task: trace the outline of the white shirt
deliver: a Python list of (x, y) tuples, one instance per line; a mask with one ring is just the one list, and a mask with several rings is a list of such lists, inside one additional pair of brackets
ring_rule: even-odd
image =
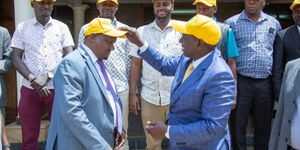
[[(63, 23), (54, 19), (50, 18), (49, 22), (44, 26), (39, 23), (35, 18), (28, 20), (23, 22), (18, 25), (14, 33), (11, 46), (25, 51), (22, 59), (25, 64), (31, 73), (36, 77), (41, 75), (46, 74), (51, 71), (55, 70), (55, 69), (62, 59), (63, 53), (63, 48), (70, 46), (74, 46), (74, 43), (68, 27)], [(24, 78), (23, 83), (24, 86), (31, 89), (30, 82)], [(53, 90), (53, 82), (49, 81), (46, 86), (46, 87)]]
[[(91, 49), (89, 48), (84, 44), (80, 45), (86, 50), (92, 61), (94, 65), (97, 70), (102, 82), (104, 87), (108, 86), (107, 85), (107, 84), (103, 75), (101, 71), (100, 66), (97, 62), (98, 58), (96, 56), (92, 51), (93, 50), (89, 50)], [(114, 118), (114, 122), (115, 128), (117, 125), (117, 120), (116, 122), (117, 117), (116, 106), (115, 108), (115, 103), (112, 93), (106, 88), (105, 87), (108, 98), (108, 101), (112, 109)], [(109, 72), (106, 69), (107, 75), (108, 77), (112, 86), (116, 93), (117, 93), (115, 87), (115, 85), (111, 77)], [(118, 102), (117, 105), (119, 105)]]
[[(142, 63), (142, 75), (141, 79), (142, 85), (141, 96), (148, 102), (155, 105), (162, 106), (168, 105), (170, 101), (170, 96), (171, 84), (173, 77), (162, 76), (161, 73), (156, 70), (146, 62), (144, 60)], [(138, 32), (142, 39), (148, 43), (152, 47), (159, 51), (163, 54), (167, 56), (178, 56), (182, 54), (182, 48), (181, 43), (178, 42), (181, 37), (181, 33), (177, 32), (171, 27), (170, 22), (163, 30), (157, 25), (155, 21), (147, 25), (143, 26), (138, 29)], [(137, 54), (138, 46), (132, 46), (131, 49), (130, 54), (135, 57), (139, 57)]]
[(294, 117), (292, 121), (291, 128), (291, 146), (295, 149), (300, 150), (300, 95), (298, 95), (296, 102), (297, 107), (296, 114), (295, 113)]
[[(202, 57), (198, 59), (193, 61), (192, 64), (194, 68), (198, 67), (212, 52), (209, 53)], [(146, 51), (147, 47), (148, 49), (148, 44), (146, 41), (145, 44), (141, 47), (139, 48), (141, 52), (141, 53), (145, 51)], [(167, 129), (167, 133), (166, 131), (165, 135), (169, 140), (169, 132), (170, 124)], [(192, 70), (192, 71), (193, 72), (195, 69)]]

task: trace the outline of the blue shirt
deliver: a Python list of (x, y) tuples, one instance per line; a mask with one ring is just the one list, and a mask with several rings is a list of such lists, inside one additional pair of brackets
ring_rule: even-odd
[(272, 70), (273, 56), (273, 45), (275, 38), (276, 33), (281, 29), (279, 22), (274, 18), (262, 12), (260, 17), (257, 22), (252, 21), (246, 14), (245, 9), (244, 11), (226, 20), (225, 23), (229, 24), (231, 27), (235, 36), (236, 40), (239, 50), (239, 55), (237, 58), (237, 70), (238, 74), (254, 78), (262, 79), (267, 78), (271, 74)]

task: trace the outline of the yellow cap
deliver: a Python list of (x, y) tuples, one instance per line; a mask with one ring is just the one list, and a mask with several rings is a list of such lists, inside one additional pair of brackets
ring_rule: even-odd
[[(174, 0), (170, 0), (172, 1), (173, 4), (174, 2)], [(152, 0), (153, 3), (155, 0)]]
[(97, 0), (97, 3), (101, 3), (107, 1), (111, 1), (117, 4), (118, 6), (118, 3), (119, 5), (118, 0)]
[(296, 6), (300, 4), (300, 0), (294, 0), (291, 6), (290, 7), (291, 10), (293, 10)]
[(209, 7), (216, 6), (216, 0), (195, 0), (193, 4), (194, 5), (196, 5), (198, 3), (202, 3)]
[[(42, 2), (44, 0), (30, 0), (30, 2), (36, 1), (37, 2)], [(52, 0), (52, 2), (56, 2), (56, 0)]]
[(112, 21), (110, 19), (104, 18), (95, 18), (90, 22), (84, 32), (84, 35), (87, 36), (88, 36), (92, 34), (103, 34), (108, 36), (115, 37), (125, 38), (127, 36), (124, 34), (128, 33), (126, 31), (122, 31), (117, 29), (112, 25)]
[(216, 45), (218, 42), (221, 36), (221, 32), (219, 27), (215, 21), (211, 18), (207, 17), (203, 15), (197, 15), (193, 17), (193, 18), (186, 22), (182, 21), (174, 20), (171, 21), (171, 25), (175, 30), (184, 34), (187, 34), (192, 35), (202, 40), (206, 43), (212, 45)]

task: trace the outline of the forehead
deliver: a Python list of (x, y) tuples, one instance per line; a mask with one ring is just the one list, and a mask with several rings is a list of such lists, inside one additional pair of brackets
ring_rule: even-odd
[(112, 1), (104, 1), (99, 4), (104, 5), (109, 5), (107, 4), (112, 5), (118, 5)]
[(210, 7), (208, 6), (203, 3), (200, 2), (195, 4), (197, 5), (195, 6), (200, 7), (208, 7), (206, 8)]
[(171, 0), (154, 0), (154, 3), (160, 3), (167, 2), (171, 3), (173, 1)]

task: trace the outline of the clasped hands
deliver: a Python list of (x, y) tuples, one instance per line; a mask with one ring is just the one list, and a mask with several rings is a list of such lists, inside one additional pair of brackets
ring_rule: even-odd
[(43, 74), (45, 75), (41, 75), (37, 77), (32, 77), (30, 78), (29, 76), (29, 82), (31, 83), (31, 87), (35, 90), (33, 91), (37, 93), (42, 97), (46, 97), (50, 96), (51, 93), (49, 89), (46, 87), (45, 86), (47, 83), (49, 79), (48, 78), (47, 74)]

